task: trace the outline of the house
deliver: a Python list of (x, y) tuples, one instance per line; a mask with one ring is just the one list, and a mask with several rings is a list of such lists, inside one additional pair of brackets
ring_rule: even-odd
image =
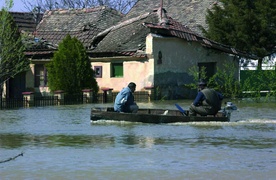
[(100, 6), (100, 7), (85, 9), (54, 10), (45, 12), (42, 20), (38, 25), (33, 37), (31, 37), (31, 45), (29, 49), (25, 52), (26, 56), (30, 59), (31, 63), (31, 69), (26, 75), (26, 79), (29, 79), (26, 82), (26, 89), (34, 91), (41, 94), (49, 93), (49, 89), (47, 85), (47, 71), (45, 65), (52, 58), (54, 53), (57, 49), (59, 44), (67, 34), (69, 34), (74, 37), (77, 37), (83, 44), (87, 49), (90, 45), (90, 40), (96, 35), (100, 32), (113, 25), (122, 19), (122, 14), (112, 9), (105, 6)]
[(203, 37), (189, 28), (189, 27), (169, 16), (170, 12), (165, 10), (162, 6), (146, 11), (143, 9), (140, 14), (137, 8), (140, 2), (139, 0), (136, 5), (136, 12), (132, 9), (129, 14), (123, 17), (123, 15), (114, 10), (104, 6), (89, 9), (67, 10), (55, 10), (46, 12), (43, 18), (37, 27), (33, 37), (31, 37), (31, 46), (26, 52), (27, 57), (31, 60), (31, 70), (26, 73), (26, 90), (32, 90), (38, 93), (42, 94), (50, 92), (47, 86), (47, 72), (45, 65), (53, 57), (53, 53), (57, 50), (59, 42), (68, 34), (78, 38), (83, 43), (86, 48), (91, 60), (91, 66), (95, 71), (98, 84), (101, 88), (113, 89), (113, 91), (119, 91), (132, 81), (137, 84), (136, 91), (143, 91), (153, 90), (163, 97), (170, 99), (194, 97), (194, 92), (184, 86), (194, 81), (189, 74), (189, 69), (194, 66), (199, 67), (207, 67), (207, 72), (210, 77), (215, 73), (216, 66), (222, 68), (223, 64), (234, 62), (238, 69), (238, 60), (235, 56), (247, 56), (247, 55), (230, 47), (210, 40)]
[[(116, 23), (102, 27), (102, 19), (97, 18), (89, 19), (80, 24), (80, 20), (73, 19), (81, 15), (89, 13), (102, 14), (97, 11), (111, 10), (105, 7), (99, 7), (88, 10), (61, 10), (51, 11), (45, 14), (41, 22), (38, 26), (36, 34), (39, 41), (45, 40), (57, 45), (68, 33), (80, 39), (84, 44), (90, 56), (92, 68), (95, 70), (98, 84), (101, 88), (111, 88), (115, 91), (119, 91), (132, 81), (137, 84), (136, 91), (143, 91), (151, 88), (157, 91), (162, 96), (169, 98), (189, 98), (194, 96), (193, 92), (186, 88), (184, 84), (188, 84), (193, 81), (192, 77), (188, 74), (190, 68), (194, 66), (203, 66), (207, 67), (208, 76), (212, 76), (215, 72), (216, 67), (221, 67), (226, 63), (234, 61), (238, 68), (238, 61), (234, 56), (244, 56), (246, 55), (230, 47), (209, 40), (194, 32), (187, 27), (167, 15), (168, 14), (163, 8), (159, 8), (129, 19), (122, 20), (118, 18)], [(52, 46), (49, 50), (31, 51), (28, 55), (32, 57), (32, 72), (27, 74), (28, 78), (35, 80), (26, 82), (28, 88), (33, 88), (38, 92), (49, 92), (47, 85), (47, 74), (44, 64), (48, 62), (56, 49)]]
[(245, 56), (247, 55), (228, 46), (209, 40), (194, 32), (187, 27), (167, 15), (168, 13), (163, 9), (159, 8), (154, 10), (126, 20), (119, 23), (100, 33), (92, 39), (91, 46), (91, 62), (94, 69), (97, 74), (97, 81), (100, 87), (110, 87), (115, 91), (119, 91), (133, 80), (137, 85), (136, 90), (141, 91), (151, 88), (158, 92), (163, 97), (170, 99), (194, 97), (195, 92), (185, 88), (185, 85), (193, 82), (193, 78), (189, 73), (189, 69), (194, 66), (199, 67), (205, 66), (209, 77), (215, 74), (216, 67), (223, 68), (223, 64), (234, 62), (238, 69), (239, 60), (235, 56)]

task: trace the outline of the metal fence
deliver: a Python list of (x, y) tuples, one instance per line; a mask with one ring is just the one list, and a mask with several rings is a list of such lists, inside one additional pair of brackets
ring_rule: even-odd
[[(76, 95), (64, 95), (64, 98), (61, 103), (61, 100), (57, 98), (59, 97), (57, 96), (34, 96), (32, 106), (36, 107), (45, 106), (67, 105), (82, 104), (88, 103), (92, 103), (89, 99), (85, 94), (78, 94)], [(20, 108), (27, 107), (27, 103), (29, 106), (29, 101), (27, 98), (21, 97), (23, 98), (0, 98), (0, 110), (7, 109), (16, 109)], [(115, 101), (116, 95), (120, 92), (112, 92), (111, 94), (107, 95), (103, 93), (98, 93), (96, 98), (92, 101), (95, 103), (111, 103)], [(134, 97), (136, 102), (148, 102), (149, 100), (149, 93), (144, 91), (138, 91), (134, 93)]]
[(23, 107), (24, 101), (26, 101), (22, 98), (0, 98), (0, 109), (16, 109), (22, 107)]
[[(46, 106), (65, 105), (82, 104), (87, 102), (86, 99), (87, 98), (86, 95), (74, 95), (72, 96), (65, 96), (65, 97), (62, 103), (60, 101), (57, 96), (35, 96), (33, 102), (32, 106), (37, 107)], [(26, 103), (27, 105), (29, 103), (27, 98), (21, 97), (23, 98), (0, 98), (0, 110), (7, 109), (16, 109), (26, 107)]]
[(35, 107), (44, 106), (50, 106), (57, 105), (58, 103), (58, 97), (56, 96), (37, 96), (39, 97), (34, 97), (34, 105)]
[(86, 97), (85, 95), (81, 94), (76, 94), (74, 95), (65, 95), (64, 98), (64, 105), (68, 105), (79, 104), (83, 104), (84, 100)]
[[(148, 92), (144, 91), (138, 91), (134, 92), (134, 98), (136, 102), (148, 102), (149, 100), (149, 96), (150, 96)], [(112, 98), (107, 100), (109, 101), (107, 102), (114, 102), (116, 97), (119, 92), (112, 92)]]

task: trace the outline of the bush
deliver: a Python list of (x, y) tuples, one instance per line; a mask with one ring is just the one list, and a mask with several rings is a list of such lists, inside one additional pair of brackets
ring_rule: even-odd
[(96, 81), (94, 77), (94, 71), (92, 70), (90, 61), (85, 49), (80, 41), (75, 38), (71, 38), (68, 34), (63, 41), (59, 45), (58, 51), (54, 55), (49, 64), (47, 64), (48, 74), (48, 84), (51, 91), (62, 90), (67, 94), (75, 94), (80, 92), (84, 89), (93, 89), (94, 94), (98, 93), (99, 88)]

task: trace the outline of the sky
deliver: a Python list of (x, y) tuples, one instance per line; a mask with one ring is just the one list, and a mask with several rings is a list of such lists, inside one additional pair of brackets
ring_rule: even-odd
[[(13, 8), (9, 11), (18, 12), (27, 12), (26, 8), (24, 6), (24, 2), (23, 4), (22, 0), (13, 0), (14, 4)], [(0, 0), (0, 8), (4, 7), (5, 5), (5, 0)]]

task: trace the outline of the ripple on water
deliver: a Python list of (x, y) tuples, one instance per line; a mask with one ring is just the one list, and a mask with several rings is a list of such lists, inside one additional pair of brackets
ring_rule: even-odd
[[(197, 122), (191, 123), (157, 124), (127, 123), (123, 122), (117, 123), (112, 122), (90, 123), (89, 116), (91, 105), (55, 107), (32, 108), (13, 111), (0, 111), (0, 160), (12, 157), (23, 151), (25, 155), (7, 163), (0, 164), (1, 179), (50, 179), (184, 179), (231, 179), (275, 179), (276, 156), (275, 107), (267, 108), (239, 106), (238, 102), (239, 112), (232, 113), (232, 122)], [(181, 107), (186, 107), (190, 103), (180, 103)], [(165, 108), (171, 107), (167, 104), (161, 105)]]

